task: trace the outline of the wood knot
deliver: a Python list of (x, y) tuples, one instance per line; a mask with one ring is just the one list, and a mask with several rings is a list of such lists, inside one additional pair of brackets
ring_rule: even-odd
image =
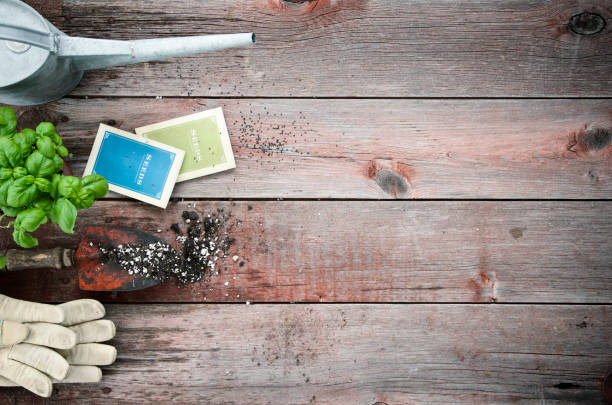
[(524, 232), (525, 228), (520, 228), (516, 227), (518, 228), (513, 228), (509, 231), (511, 235), (514, 239), (518, 239), (522, 237), (523, 237), (523, 230)]
[(589, 12), (582, 12), (582, 13), (574, 15), (569, 19), (568, 26), (569, 30), (577, 34), (582, 35), (592, 35), (600, 33), (606, 26), (606, 21), (603, 17), (598, 14)]
[(595, 152), (600, 151), (604, 149), (609, 145), (612, 140), (612, 131), (607, 128), (596, 127), (587, 129), (581, 139), (581, 141), (587, 151)]
[(378, 159), (369, 162), (366, 171), (367, 177), (375, 181), (384, 192), (396, 198), (404, 196), (411, 191), (410, 181), (410, 177), (412, 174), (408, 165), (403, 164), (384, 159)]
[(408, 189), (408, 185), (406, 181), (403, 177), (396, 173), (388, 169), (384, 169), (378, 172), (376, 180), (377, 184), (388, 194), (393, 195), (395, 198), (398, 195), (402, 195), (406, 193)]
[(50, 122), (57, 126), (60, 119), (58, 113), (44, 107), (35, 107), (37, 108), (27, 109), (21, 112), (18, 112), (18, 124), (17, 131), (27, 128), (35, 129), (37, 125), (41, 122)]
[(474, 277), (467, 280), (467, 287), (474, 292), (474, 301), (479, 302), (486, 301), (492, 303), (496, 303), (498, 300), (497, 294), (496, 279), (494, 272), (490, 275), (485, 271), (486, 263), (486, 258), (482, 256), (479, 260), (479, 265), (478, 274)]
[(570, 135), (570, 140), (567, 146), (567, 150), (576, 154), (579, 155), (598, 152), (605, 150), (612, 142), (612, 129), (608, 128), (588, 126), (585, 125), (585, 129), (583, 129)]
[(267, 0), (265, 7), (284, 14), (298, 15), (307, 14), (329, 6), (336, 6), (339, 0)]

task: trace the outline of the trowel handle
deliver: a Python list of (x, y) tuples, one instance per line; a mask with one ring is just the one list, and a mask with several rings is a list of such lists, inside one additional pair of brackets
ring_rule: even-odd
[(59, 247), (55, 248), (46, 250), (26, 250), (10, 249), (3, 252), (0, 250), (0, 255), (6, 255), (6, 267), (0, 271), (15, 271), (19, 270), (48, 268), (59, 269), (73, 266), (73, 250)]

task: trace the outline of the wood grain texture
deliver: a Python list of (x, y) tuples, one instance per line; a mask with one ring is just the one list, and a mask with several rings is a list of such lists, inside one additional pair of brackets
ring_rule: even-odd
[(64, 18), (63, 7), (63, 0), (24, 0), (24, 2), (33, 8), (45, 18), (53, 24), (59, 29), (63, 29)]
[[(126, 293), (88, 293), (77, 290), (76, 269), (53, 271), (33, 270), (0, 275), (0, 292), (19, 298), (41, 301), (61, 302), (80, 297), (91, 297), (110, 302), (481, 302), (612, 303), (612, 241), (612, 205), (607, 202), (475, 202), (346, 201), (220, 202), (172, 202), (165, 211), (138, 202), (96, 202), (90, 209), (79, 213), (75, 235), (67, 235), (48, 223), (37, 234), (41, 248), (57, 246), (75, 247), (82, 226), (102, 224), (136, 227), (174, 243), (176, 235), (170, 228), (171, 223), (182, 223), (181, 212), (192, 209), (206, 216), (220, 208), (232, 213), (234, 226), (230, 233), (236, 240), (225, 263), (218, 262), (219, 273), (200, 283), (177, 287), (171, 282), (145, 290)], [(11, 235), (4, 234), (1, 240), (5, 246)], [(240, 260), (233, 262), (232, 255), (238, 255)]]
[[(601, 383), (612, 361), (612, 306), (456, 305), (231, 305), (127, 305), (107, 306), (107, 316), (117, 324), (116, 345), (119, 357), (114, 365), (105, 368), (101, 384), (55, 384), (53, 402), (86, 404), (203, 403), (212, 405), (249, 404), (327, 405), (383, 403), (397, 405), (438, 404), (505, 404), (604, 405)], [(0, 389), (0, 404), (29, 404), (33, 396), (19, 389)]]
[[(78, 215), (76, 233), (68, 236), (47, 223), (37, 233), (43, 248), (76, 246), (82, 226), (101, 224), (130, 226), (154, 233), (178, 246), (171, 226), (187, 208), (206, 214), (221, 208), (233, 214), (231, 235), (237, 239), (219, 272), (200, 283), (180, 287), (170, 283), (134, 293), (88, 293), (78, 290), (76, 270), (33, 270), (0, 274), (0, 293), (35, 301), (60, 302), (85, 296), (123, 305), (107, 305), (108, 317), (117, 323), (118, 359), (99, 384), (56, 385), (52, 400), (38, 398), (21, 389), (0, 389), (0, 405), (64, 403), (93, 404), (179, 403), (340, 405), (503, 404), (603, 405), (602, 380), (612, 369), (612, 306), (612, 281), (612, 206), (609, 201), (455, 201), (463, 199), (612, 199), (612, 6), (608, 0), (512, 1), (273, 0), (219, 1), (25, 0), (69, 35), (122, 39), (255, 31), (259, 42), (252, 47), (88, 72), (71, 97), (43, 106), (17, 109), (21, 126), (34, 126), (41, 121), (54, 121), (74, 156), (70, 165), (81, 175), (99, 121), (130, 131), (139, 126), (219, 106), (224, 108), (238, 169), (178, 185), (167, 211), (123, 199), (101, 201)], [(9, 232), (0, 232), (0, 250), (13, 246)], [(180, 199), (235, 199), (244, 201), (184, 201)], [(259, 199), (310, 199), (311, 201), (248, 201)], [(364, 201), (318, 201), (314, 199), (360, 199)], [(269, 305), (265, 303), (328, 303), (324, 304)], [(410, 199), (447, 199), (451, 201), (414, 201)]]
[(606, 96), (612, 96), (612, 36), (609, 22), (603, 32), (592, 35), (578, 35), (566, 27), (572, 16), (587, 11), (595, 13), (608, 22), (612, 16), (612, 9), (608, 0), (581, 2), (570, 0), (527, 1), (477, 0), (454, 2), (442, 0), (397, 1), (389, 0), (318, 0), (293, 3), (280, 0), (218, 1), (214, 2), (178, 1), (169, 8), (167, 1), (65, 0), (64, 5), (65, 31), (73, 35), (114, 39), (146, 38), (218, 33), (255, 32), (259, 41), (255, 46), (166, 61), (89, 72), (73, 95), (248, 96), (269, 96), (280, 97), (303, 96), (425, 97)]
[(223, 107), (237, 163), (236, 170), (177, 184), (174, 197), (207, 198), (364, 198), (382, 199), (405, 198), (505, 198), (556, 199), (612, 198), (612, 100), (278, 100), (144, 99), (123, 98), (119, 99), (66, 99), (43, 106), (18, 109), (20, 126), (33, 127), (43, 120), (55, 122), (68, 147), (76, 155), (70, 164), (79, 176), (88, 158), (99, 121), (130, 131), (137, 127), (219, 106)]

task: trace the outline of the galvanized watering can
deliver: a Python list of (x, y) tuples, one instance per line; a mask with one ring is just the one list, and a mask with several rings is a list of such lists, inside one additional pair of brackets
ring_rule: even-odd
[(60, 98), (70, 92), (80, 81), (85, 70), (136, 63), (253, 44), (256, 40), (253, 33), (181, 37), (127, 41), (93, 39), (68, 36), (56, 28), (31, 7), (18, 0), (0, 0), (0, 102), (13, 105), (32, 105), (45, 103)]

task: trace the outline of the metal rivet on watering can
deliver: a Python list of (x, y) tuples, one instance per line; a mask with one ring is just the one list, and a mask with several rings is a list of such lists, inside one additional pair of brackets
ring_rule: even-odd
[(85, 70), (131, 64), (253, 44), (256, 36), (250, 33), (165, 38), (128, 41), (106, 40), (75, 37), (68, 36), (60, 31), (33, 9), (21, 1), (15, 0), (0, 0), (0, 81), (0, 102), (13, 105), (31, 105), (40, 104), (58, 99), (70, 92), (80, 81)]
[(15, 53), (23, 53), (30, 49), (31, 47), (30, 45), (23, 43), (11, 41), (6, 40), (5, 43), (8, 49)]

